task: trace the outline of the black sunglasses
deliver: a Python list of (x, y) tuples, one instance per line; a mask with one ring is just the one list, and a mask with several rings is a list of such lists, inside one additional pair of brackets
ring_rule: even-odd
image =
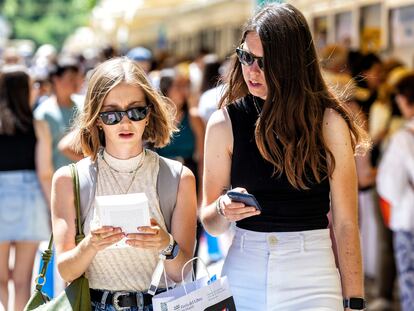
[(254, 62), (256, 59), (257, 61), (258, 66), (263, 72), (264, 68), (264, 58), (255, 56), (249, 52), (239, 47), (237, 49), (236, 47), (236, 52), (239, 62), (244, 65), (251, 66)]
[(146, 106), (142, 107), (137, 107), (131, 108), (125, 111), (116, 111), (100, 112), (99, 115), (103, 123), (107, 125), (114, 125), (119, 123), (125, 115), (132, 121), (140, 121), (144, 119), (147, 115), (149, 111), (149, 106)]

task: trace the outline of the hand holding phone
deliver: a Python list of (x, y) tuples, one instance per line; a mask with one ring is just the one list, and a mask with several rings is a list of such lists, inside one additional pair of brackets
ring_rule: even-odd
[(262, 209), (257, 200), (252, 194), (239, 192), (230, 190), (226, 194), (232, 201), (244, 203), (247, 206), (252, 206), (256, 208), (256, 210), (261, 211), (262, 211)]

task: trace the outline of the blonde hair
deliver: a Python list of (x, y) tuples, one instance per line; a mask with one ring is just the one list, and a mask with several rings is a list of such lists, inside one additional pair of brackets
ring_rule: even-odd
[(162, 147), (168, 144), (172, 135), (175, 131), (173, 111), (169, 107), (165, 100), (151, 85), (145, 73), (137, 63), (124, 57), (119, 57), (108, 60), (97, 66), (92, 72), (89, 79), (88, 88), (83, 111), (79, 114), (78, 119), (75, 125), (78, 131), (77, 147), (82, 151), (85, 156), (89, 156), (95, 161), (99, 149), (104, 143), (100, 137), (97, 124), (97, 120), (105, 98), (112, 89), (122, 82), (141, 88), (145, 95), (146, 101), (150, 108), (150, 112), (148, 118), (148, 123), (143, 134), (143, 140), (154, 144), (155, 147)]

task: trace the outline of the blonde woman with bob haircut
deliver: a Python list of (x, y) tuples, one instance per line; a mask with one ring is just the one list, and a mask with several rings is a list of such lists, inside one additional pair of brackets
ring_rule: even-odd
[[(53, 179), (52, 198), (52, 223), (57, 255), (58, 270), (65, 281), (70, 282), (85, 273), (89, 281), (93, 310), (115, 310), (121, 308), (128, 310), (152, 310), (151, 297), (147, 292), (160, 255), (164, 255), (166, 275), (174, 282), (181, 281), (181, 270), (185, 262), (193, 256), (196, 222), (196, 203), (195, 178), (188, 168), (183, 167), (178, 176), (178, 187), (175, 204), (168, 218), (161, 204), (163, 192), (158, 193), (157, 179), (161, 171), (161, 164), (166, 161), (155, 153), (142, 147), (144, 142), (151, 142), (157, 147), (165, 146), (175, 130), (171, 113), (166, 102), (151, 86), (142, 70), (135, 62), (124, 58), (115, 58), (99, 65), (91, 74), (84, 109), (75, 125), (79, 134), (79, 145), (86, 158), (76, 164), (80, 176), (94, 172), (96, 178), (89, 178), (89, 188), (85, 191), (81, 183), (81, 213), (85, 237), (77, 246), (75, 242), (75, 212), (72, 180), (69, 167), (65, 166), (56, 172)], [(96, 196), (138, 193), (145, 193), (148, 199), (151, 221), (151, 226), (139, 227), (135, 233), (122, 232), (120, 227), (102, 226), (94, 205), (94, 200), (82, 200), (83, 193), (90, 193), (92, 186)], [(110, 247), (123, 239), (127, 245), (123, 247)], [(158, 288), (165, 288), (166, 284), (161, 284)], [(178, 164), (169, 160), (172, 165)]]

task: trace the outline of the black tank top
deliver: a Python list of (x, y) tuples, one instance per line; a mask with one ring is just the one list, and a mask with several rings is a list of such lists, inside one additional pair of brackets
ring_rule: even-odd
[[(258, 149), (254, 136), (255, 124), (258, 118), (259, 113), (254, 104), (253, 96), (249, 95), (226, 107), (231, 120), (234, 140), (231, 170), (231, 188), (240, 187), (246, 188), (248, 192), (254, 195), (263, 209), (261, 215), (246, 218), (236, 223), (238, 227), (249, 230), (264, 232), (286, 232), (325, 229), (328, 225), (327, 215), (330, 205), (329, 192), (330, 194), (329, 178), (324, 178), (320, 184), (315, 182), (308, 186), (310, 190), (297, 190), (289, 183), (285, 174), (271, 176), (274, 170), (273, 165), (262, 157)], [(256, 104), (262, 105), (264, 101), (255, 97)]]
[(12, 135), (0, 135), (0, 144), (1, 148), (0, 157), (0, 171), (30, 170), (35, 170), (35, 152), (36, 138), (35, 133), (33, 127), (31, 127), (30, 130), (24, 133), (16, 129), (16, 133)]

